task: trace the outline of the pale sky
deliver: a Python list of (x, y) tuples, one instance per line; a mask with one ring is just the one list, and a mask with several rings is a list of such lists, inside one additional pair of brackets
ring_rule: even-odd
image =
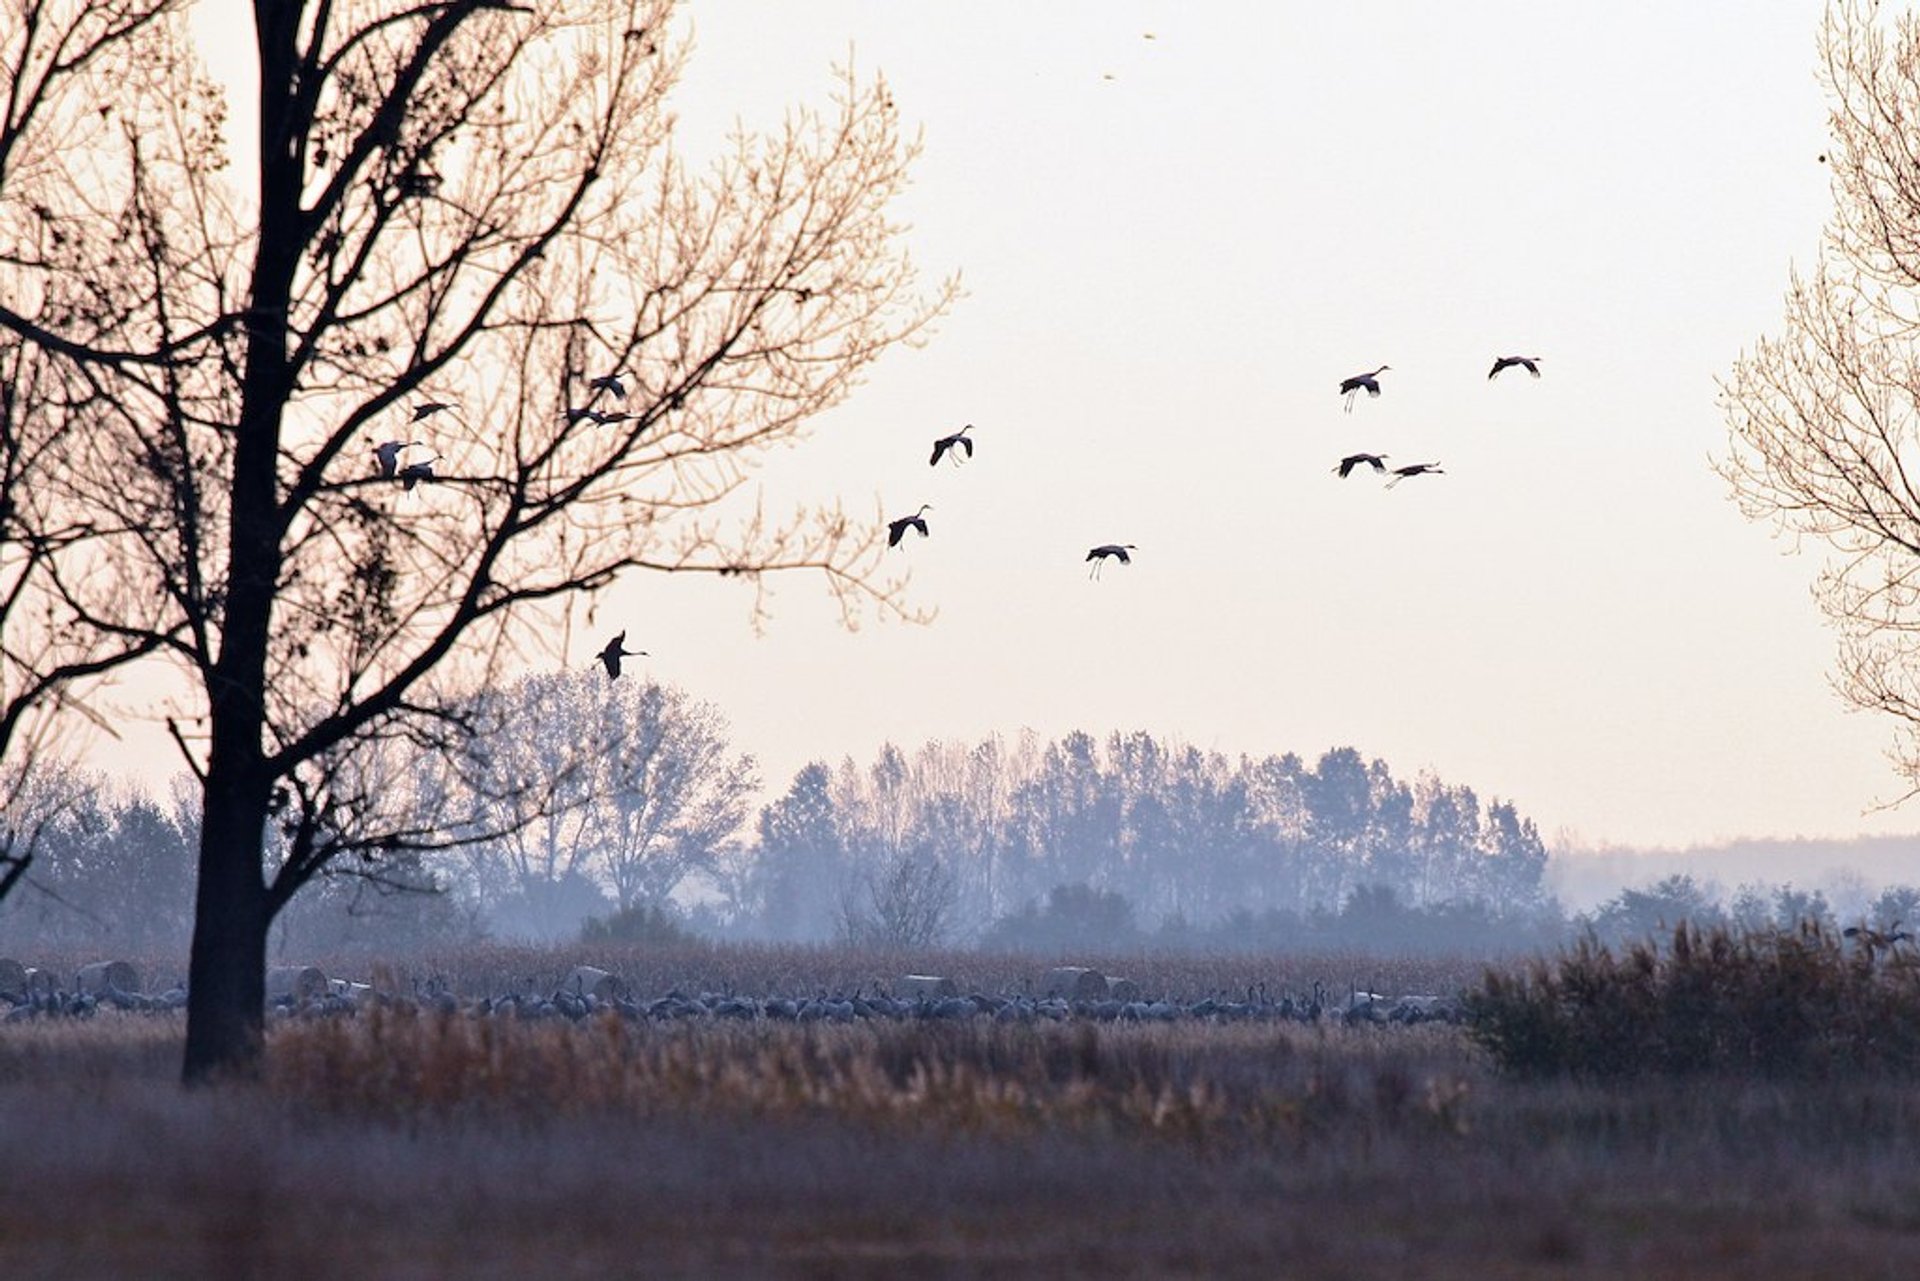
[[(772, 506), (805, 496), (898, 516), (931, 501), (931, 537), (892, 554), (913, 565), (913, 602), (939, 612), (929, 627), (871, 623), (849, 635), (813, 580), (782, 580), (768, 632), (756, 638), (737, 583), (642, 576), (609, 591), (574, 642), (581, 664), (617, 626), (655, 656), (646, 670), (719, 705), (776, 793), (807, 759), (869, 758), (881, 743), (1139, 729), (1228, 753), (1320, 752), (1340, 745), (1514, 801), (1550, 835), (1642, 844), (1920, 830), (1920, 810), (1862, 813), (1900, 790), (1884, 758), (1891, 725), (1847, 710), (1828, 684), (1835, 644), (1809, 593), (1817, 564), (1741, 518), (1708, 461), (1726, 445), (1714, 378), (1777, 321), (1791, 263), (1811, 264), (1828, 207), (1823, 97), (1813, 73), (1820, 3), (1449, 4), (773, 3), (695, 0), (682, 11), (698, 41), (678, 105), (683, 151), (711, 152), (732, 121), (774, 128), (786, 106), (825, 98), (836, 60), (887, 75), (904, 121), (924, 126), (926, 150), (900, 213), (929, 280), (958, 269), (968, 292), (924, 349), (890, 353), (859, 392), (765, 471)], [(1339, 456), (1362, 448), (1447, 469), (1386, 492), (1372, 475), (1331, 476)], [(974, 422), (974, 461), (928, 469), (932, 438)], [(1385, 362), (1384, 395), (1342, 414), (1337, 382)], [(1135, 563), (1087, 580), (1085, 550), (1106, 541), (1138, 543)], [(1544, 378), (1485, 374), (1498, 354), (1541, 355)]]

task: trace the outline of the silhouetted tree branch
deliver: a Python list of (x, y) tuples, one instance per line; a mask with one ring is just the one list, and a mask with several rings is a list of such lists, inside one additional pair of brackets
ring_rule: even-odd
[[(818, 572), (851, 625), (869, 608), (910, 616), (899, 581), (882, 576), (878, 525), (829, 506), (773, 519), (751, 499), (756, 466), (846, 394), (883, 350), (918, 339), (955, 294), (951, 282), (922, 295), (887, 210), (918, 144), (902, 136), (887, 85), (841, 72), (831, 101), (764, 136), (741, 133), (719, 163), (699, 171), (674, 151), (667, 99), (687, 54), (669, 32), (670, 0), (444, 0), (258, 0), (254, 8), (260, 112), (243, 190), (228, 173), (224, 99), (196, 59), (175, 4), (0, 1), (0, 260), (0, 358), (25, 368), (30, 390), (10, 414), (6, 598), (30, 628), (5, 630), (9, 706), (89, 705), (84, 685), (135, 660), (163, 663), (181, 690), (167, 717), (204, 789), (185, 1075), (201, 1081), (258, 1061), (266, 930), (278, 910), (335, 859), (431, 847), (434, 817), (406, 788), (379, 788), (354, 764), (387, 744), (440, 753), (472, 738), (464, 699), (521, 662), (565, 603), (642, 570), (739, 576), (757, 591), (769, 573)], [(404, 487), (372, 463), (372, 447), (392, 439), (419, 465)], [(262, 836), (272, 822), (285, 845), (270, 858)], [(618, 373), (624, 395), (593, 380)]]

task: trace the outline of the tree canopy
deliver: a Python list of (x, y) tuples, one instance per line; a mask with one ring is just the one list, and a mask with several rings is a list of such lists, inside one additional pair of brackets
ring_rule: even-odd
[[(755, 467), (848, 392), (882, 351), (917, 338), (954, 295), (952, 283), (922, 291), (888, 210), (915, 152), (884, 81), (839, 72), (829, 99), (703, 164), (675, 150), (669, 96), (688, 56), (667, 0), (255, 0), (253, 14), (258, 133), (230, 142), (224, 95), (194, 50), (178, 0), (0, 0), (0, 386), (0, 623), (0, 735), (61, 704), (104, 713), (99, 679), (139, 661), (165, 668), (167, 723), (204, 788), (186, 1072), (195, 1081), (254, 1063), (259, 1049), (264, 933), (273, 916), (341, 850), (382, 851), (418, 829), (406, 796), (353, 766), (375, 742), (431, 756), (473, 732), (461, 697), (553, 651), (544, 637), (564, 604), (633, 572), (820, 573), (850, 619), (868, 607), (905, 612), (899, 581), (881, 576), (879, 528), (828, 503), (782, 517), (752, 500)], [(286, 833), (287, 857), (269, 867), (261, 835), (271, 819)]]

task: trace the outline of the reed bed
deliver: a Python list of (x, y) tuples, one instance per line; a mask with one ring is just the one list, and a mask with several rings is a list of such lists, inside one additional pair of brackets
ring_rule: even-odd
[(1485, 1075), (1484, 1058), (1451, 1029), (1307, 1028), (1290, 1025), (1143, 1025), (947, 1023), (634, 1024), (608, 1014), (579, 1025), (381, 1010), (359, 1019), (286, 1024), (270, 1038), (266, 1086), (276, 1096), (328, 1113), (397, 1120), (421, 1116), (529, 1119), (609, 1114), (643, 1119), (698, 1114), (768, 1120), (829, 1116), (867, 1127), (908, 1127), (944, 1132), (1154, 1134), (1200, 1143), (1303, 1141), (1340, 1125), (1460, 1132), (1475, 1079)]

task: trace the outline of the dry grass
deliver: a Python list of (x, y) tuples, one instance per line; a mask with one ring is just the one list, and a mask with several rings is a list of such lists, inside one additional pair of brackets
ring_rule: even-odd
[(176, 1018), (124, 1017), (0, 1028), (0, 1276), (19, 1277), (666, 1277), (1721, 1277), (1760, 1281), (1818, 1270), (1904, 1278), (1920, 1232), (1920, 1089), (1884, 1073), (1766, 1079), (1748, 1075), (1541, 1080), (1504, 1074), (1463, 1032), (1442, 1026), (1325, 1028), (1256, 1024), (1095, 1025), (524, 1022), (386, 1011), (349, 1021), (275, 1024), (260, 1084), (187, 1094), (174, 1087), (182, 1026)]

